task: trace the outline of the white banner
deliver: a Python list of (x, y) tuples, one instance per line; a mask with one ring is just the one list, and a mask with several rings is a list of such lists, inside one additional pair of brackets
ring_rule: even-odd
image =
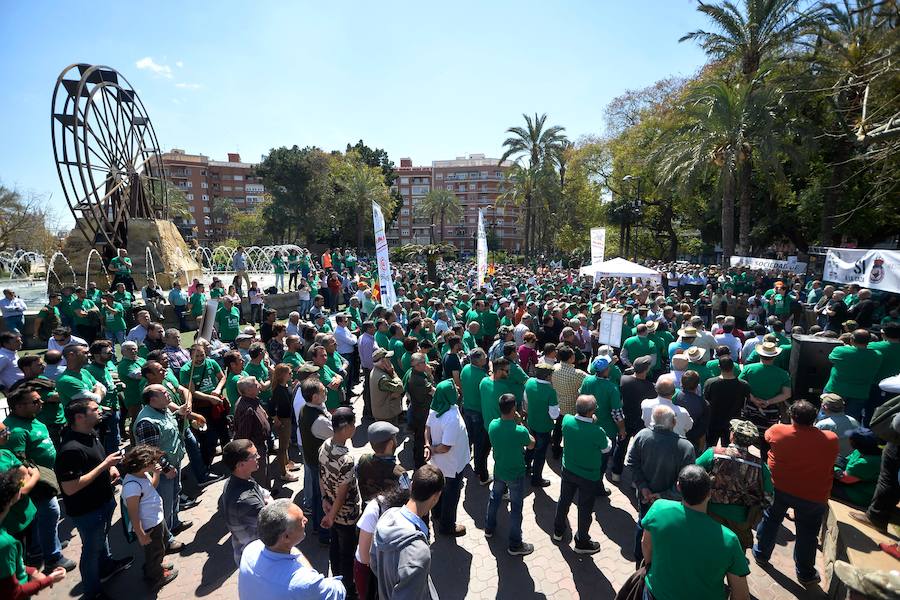
[(753, 269), (769, 271), (780, 271), (801, 274), (806, 272), (807, 263), (803, 262), (796, 262), (796, 256), (793, 261), (784, 261), (778, 260), (739, 256), (730, 256), (730, 264), (732, 267), (739, 266), (745, 266)]
[(477, 275), (476, 284), (477, 288), (481, 288), (485, 282), (487, 271), (487, 242), (484, 221), (483, 210), (479, 208), (477, 231), (477, 247), (476, 251), (477, 265)]
[(381, 300), (381, 304), (390, 308), (397, 302), (397, 298), (392, 279), (388, 248), (386, 237), (384, 217), (379, 206), (373, 202), (372, 206), (376, 253)]
[(842, 284), (856, 283), (863, 287), (891, 292), (900, 293), (900, 251), (864, 249), (829, 248), (826, 255), (823, 278), (826, 281)]
[(590, 242), (591, 264), (595, 264), (602, 263), (605, 258), (605, 228), (591, 228), (590, 233)]

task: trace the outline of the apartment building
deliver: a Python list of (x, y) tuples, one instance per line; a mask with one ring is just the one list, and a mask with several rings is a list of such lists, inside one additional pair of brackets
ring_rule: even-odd
[(493, 248), (516, 252), (521, 251), (525, 241), (517, 224), (519, 209), (497, 203), (503, 191), (503, 181), (507, 170), (513, 165), (509, 161), (500, 166), (498, 159), (486, 158), (484, 154), (473, 154), (450, 160), (436, 160), (429, 166), (414, 166), (409, 158), (401, 158), (393, 188), (398, 189), (403, 200), (398, 217), (388, 229), (388, 239), (391, 244), (424, 243), (441, 240), (440, 222), (436, 219), (432, 227), (431, 219), (420, 214), (417, 207), (426, 194), (433, 188), (449, 190), (457, 196), (465, 214), (460, 220), (444, 224), (443, 239), (463, 251), (474, 252), (478, 210), (484, 208), (485, 222), (489, 240)]
[(232, 211), (249, 211), (263, 201), (265, 190), (260, 178), (254, 175), (255, 164), (242, 162), (239, 153), (228, 153), (226, 161), (214, 161), (202, 154), (189, 154), (181, 149), (173, 149), (161, 155), (166, 175), (173, 185), (184, 193), (187, 201), (190, 217), (173, 219), (186, 240), (195, 239), (202, 245), (218, 242), (229, 237), (229, 221), (228, 214)]

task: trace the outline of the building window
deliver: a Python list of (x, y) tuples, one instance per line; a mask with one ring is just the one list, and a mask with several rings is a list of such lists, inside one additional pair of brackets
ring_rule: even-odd
[(409, 177), (401, 177), (400, 180), (400, 184), (405, 185), (409, 184)]
[(469, 191), (476, 191), (477, 187), (478, 186), (474, 183), (470, 183), (469, 186)]
[(189, 212), (194, 213), (195, 211), (195, 207), (193, 206), (189, 206), (188, 208)]
[(458, 184), (458, 191), (462, 191), (462, 192), (466, 191), (466, 184)]
[(236, 181), (243, 181), (244, 177), (245, 176), (239, 175), (234, 175), (233, 178)]
[(209, 200), (209, 196), (205, 194), (202, 195), (202, 199), (204, 202), (208, 202)]
[(234, 189), (236, 191), (244, 191), (244, 187), (242, 186), (235, 186)]
[(208, 188), (208, 183), (204, 181), (202, 182), (201, 183), (201, 188), (205, 189)]
[(190, 168), (184, 168), (184, 171), (185, 175), (191, 175), (192, 173), (192, 169)]
[(210, 213), (210, 207), (208, 206), (204, 206), (203, 209), (203, 213), (207, 214)]
[(189, 194), (185, 194), (185, 196), (186, 200), (191, 201), (194, 199), (194, 195), (191, 193), (187, 193)]
[(192, 189), (192, 183), (191, 181), (187, 181), (185, 187), (190, 189), (191, 187)]
[(412, 195), (424, 195), (428, 193), (431, 187), (428, 186), (412, 186)]

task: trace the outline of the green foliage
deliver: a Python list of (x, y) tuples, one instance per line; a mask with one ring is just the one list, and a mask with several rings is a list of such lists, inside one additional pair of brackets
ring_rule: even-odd
[(442, 188), (432, 188), (416, 209), (418, 213), (431, 219), (434, 224), (435, 219), (439, 223), (438, 236), (439, 241), (444, 242), (445, 225), (448, 220), (452, 223), (456, 223), (463, 217), (464, 211), (456, 195), (449, 190)]

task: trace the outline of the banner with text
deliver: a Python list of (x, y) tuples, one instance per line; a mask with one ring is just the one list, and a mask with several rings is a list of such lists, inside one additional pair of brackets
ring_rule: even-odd
[(590, 233), (590, 242), (591, 264), (595, 264), (602, 263), (605, 258), (605, 228), (591, 228)]
[(779, 260), (739, 256), (730, 256), (730, 263), (731, 267), (744, 266), (754, 269), (769, 271), (780, 271), (801, 274), (806, 272), (807, 263), (794, 260), (783, 261)]
[(826, 281), (842, 284), (856, 283), (862, 287), (897, 293), (900, 293), (900, 251), (864, 249), (829, 248), (826, 255), (823, 278)]
[(389, 259), (389, 254), (386, 236), (384, 217), (380, 208), (374, 201), (372, 205), (376, 255), (376, 259), (378, 264), (378, 271), (379, 287), (381, 304), (389, 308), (396, 304), (397, 298), (392, 279), (392, 274)]
[(485, 282), (487, 271), (487, 242), (484, 221), (483, 210), (479, 209), (477, 231), (477, 247), (476, 251), (477, 265), (477, 287), (479, 288), (483, 286)]

